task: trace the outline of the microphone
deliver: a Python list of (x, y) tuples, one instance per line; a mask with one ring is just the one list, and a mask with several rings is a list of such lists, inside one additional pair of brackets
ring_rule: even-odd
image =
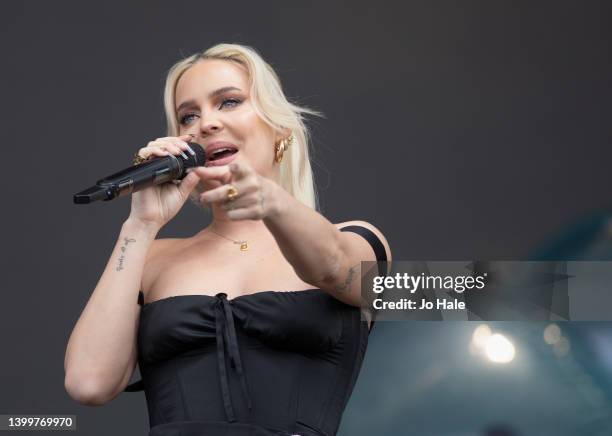
[(87, 204), (99, 200), (106, 201), (135, 192), (148, 187), (183, 178), (187, 175), (186, 169), (204, 165), (206, 160), (204, 148), (199, 144), (190, 142), (189, 146), (194, 150), (195, 156), (188, 154), (187, 160), (180, 156), (171, 155), (153, 158), (115, 173), (97, 181), (94, 186), (74, 195), (73, 200), (75, 204)]

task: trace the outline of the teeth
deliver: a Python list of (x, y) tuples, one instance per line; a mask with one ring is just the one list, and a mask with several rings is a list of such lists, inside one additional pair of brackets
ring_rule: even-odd
[(227, 147), (225, 148), (221, 148), (216, 150), (212, 153), (211, 157), (217, 155), (222, 152), (226, 151), (230, 151), (235, 149)]

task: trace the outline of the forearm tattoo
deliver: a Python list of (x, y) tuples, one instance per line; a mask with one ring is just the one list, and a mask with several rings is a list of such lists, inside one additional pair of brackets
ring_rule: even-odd
[(121, 254), (118, 260), (118, 266), (116, 267), (116, 271), (119, 271), (124, 269), (123, 265), (124, 265), (125, 258), (125, 254), (127, 247), (128, 244), (137, 241), (134, 239), (125, 237), (124, 240), (124, 244), (120, 247), (121, 253)]
[(358, 268), (360, 264), (358, 263), (348, 269), (347, 275), (342, 285), (338, 288), (338, 292), (344, 292), (350, 289), (350, 287), (354, 279), (357, 274)]

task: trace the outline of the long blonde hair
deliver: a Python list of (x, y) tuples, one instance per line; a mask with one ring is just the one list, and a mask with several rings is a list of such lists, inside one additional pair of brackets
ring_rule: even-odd
[(213, 59), (235, 62), (246, 70), (250, 81), (250, 96), (255, 111), (269, 126), (278, 131), (290, 131), (294, 138), (290, 147), (286, 149), (280, 167), (280, 183), (283, 188), (301, 202), (314, 209), (319, 209), (309, 154), (309, 132), (304, 122), (304, 114), (322, 116), (320, 112), (290, 103), (283, 92), (279, 77), (273, 69), (253, 48), (244, 45), (223, 43), (214, 46), (201, 53), (197, 53), (178, 62), (172, 66), (167, 74), (164, 93), (164, 105), (167, 122), (168, 136), (178, 136), (179, 124), (175, 111), (175, 97), (176, 85), (182, 74), (199, 60)]

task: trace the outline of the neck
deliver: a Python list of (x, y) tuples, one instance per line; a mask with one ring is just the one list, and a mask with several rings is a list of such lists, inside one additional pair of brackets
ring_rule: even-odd
[[(243, 240), (252, 241), (257, 240), (262, 241), (266, 240), (269, 242), (274, 240), (273, 236), (262, 220), (252, 220), (248, 219), (240, 220), (233, 220), (228, 216), (226, 211), (222, 209), (217, 203), (211, 205), (212, 219), (210, 223), (202, 232), (214, 231), (226, 237), (238, 240)], [(280, 169), (276, 167), (272, 175), (266, 176), (277, 183), (280, 183)]]
[(212, 230), (230, 238), (244, 240), (252, 240), (266, 238), (272, 236), (262, 220), (233, 220), (228, 217), (227, 212), (222, 209), (217, 205), (213, 205), (212, 210), (213, 219), (207, 229)]

